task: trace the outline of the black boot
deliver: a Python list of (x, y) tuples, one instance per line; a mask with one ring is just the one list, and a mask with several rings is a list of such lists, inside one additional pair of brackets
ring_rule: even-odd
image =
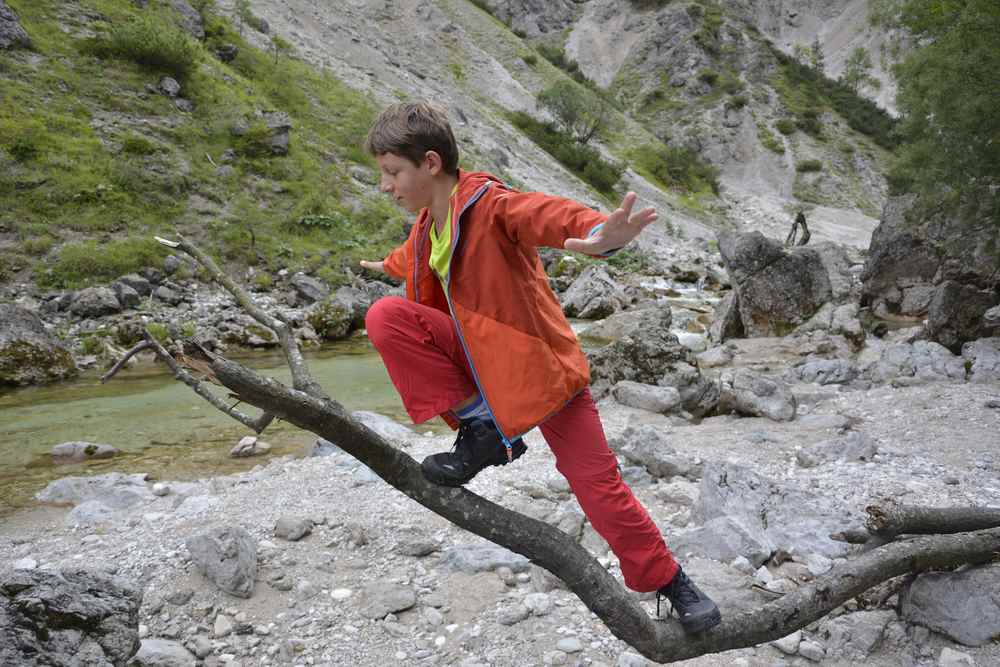
[(671, 603), (671, 611), (676, 609), (681, 624), (684, 631), (690, 634), (703, 632), (713, 627), (721, 622), (721, 614), (716, 604), (693, 583), (679, 567), (676, 574), (668, 584), (660, 588), (657, 592), (657, 616), (659, 616), (659, 602), (661, 596), (667, 598)]
[[(485, 467), (505, 465), (509, 462), (506, 448), (498, 431), (492, 421), (475, 419), (461, 422), (455, 444), (451, 452), (434, 454), (424, 459), (421, 466), (425, 477), (435, 484), (447, 486), (463, 486)], [(518, 438), (511, 443), (511, 460), (518, 459), (526, 450), (526, 446), (522, 439)]]

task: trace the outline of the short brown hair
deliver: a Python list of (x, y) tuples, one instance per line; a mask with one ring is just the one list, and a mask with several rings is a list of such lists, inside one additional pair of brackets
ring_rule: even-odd
[(440, 154), (445, 172), (452, 174), (457, 171), (459, 158), (457, 144), (445, 111), (426, 102), (394, 104), (381, 112), (370, 129), (365, 144), (365, 149), (372, 155), (392, 153), (405, 157), (417, 165), (422, 163), (428, 150)]

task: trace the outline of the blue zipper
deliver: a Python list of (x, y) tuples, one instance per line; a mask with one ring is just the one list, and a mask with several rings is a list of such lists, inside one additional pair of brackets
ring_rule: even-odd
[(512, 460), (512, 444), (500, 427), (484, 392), (463, 335), (450, 298), (450, 282), (452, 273), (450, 267), (460, 235), (460, 222), (463, 215), (486, 191), (493, 182), (487, 182), (481, 189), (476, 192), (464, 206), (453, 223), (453, 234), (451, 252), (449, 256), (447, 276), (444, 290), (446, 299), (459, 339), (473, 375), (473, 380), (482, 398), (507, 451), (508, 461)]

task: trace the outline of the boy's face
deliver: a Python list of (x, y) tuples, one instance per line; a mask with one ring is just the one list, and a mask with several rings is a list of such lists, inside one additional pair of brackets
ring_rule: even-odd
[(431, 204), (431, 187), (435, 170), (430, 161), (426, 159), (419, 165), (414, 164), (410, 159), (393, 153), (384, 153), (375, 156), (381, 172), (380, 187), (381, 191), (392, 196), (397, 203), (411, 213), (416, 213)]

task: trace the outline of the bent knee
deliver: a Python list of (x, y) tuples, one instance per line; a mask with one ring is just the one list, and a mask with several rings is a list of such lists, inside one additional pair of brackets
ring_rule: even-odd
[(387, 324), (397, 319), (405, 308), (407, 303), (406, 299), (396, 296), (386, 296), (376, 301), (368, 310), (365, 317), (365, 324), (369, 339), (376, 341), (385, 333)]

